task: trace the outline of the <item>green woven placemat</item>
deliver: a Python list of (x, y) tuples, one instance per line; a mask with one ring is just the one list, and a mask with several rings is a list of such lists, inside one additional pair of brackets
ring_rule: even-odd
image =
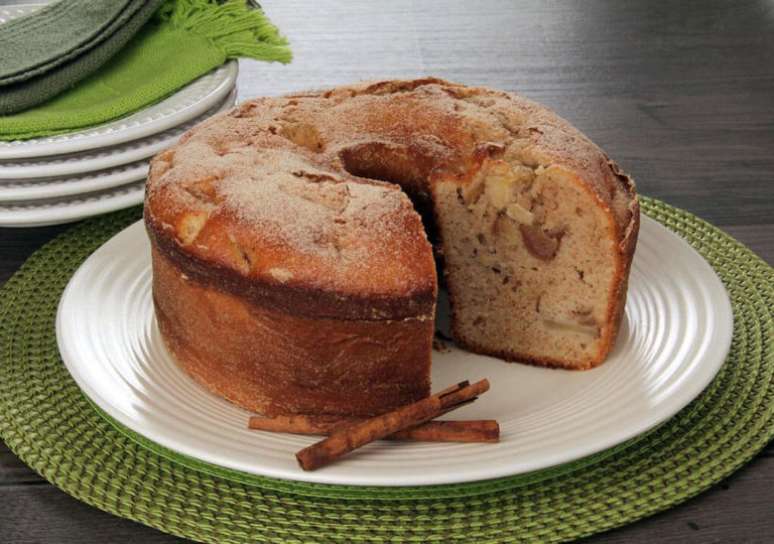
[(148, 442), (101, 414), (82, 395), (58, 357), (54, 323), (58, 299), (71, 275), (89, 254), (122, 228), (141, 216), (137, 208), (81, 223), (36, 252), (0, 291), (0, 434), (16, 454), (49, 481), (84, 502), (113, 513), (177, 535), (208, 542), (478, 542), (558, 542), (577, 538), (632, 522), (686, 500), (728, 476), (758, 452), (774, 436), (774, 356), (772, 348), (774, 289), (774, 270), (732, 238), (698, 218), (657, 201), (643, 197), (643, 211), (687, 239), (715, 268), (730, 293), (734, 310), (734, 337), (729, 357), (708, 390), (675, 417), (639, 439), (577, 463), (529, 475), (461, 485), (401, 488), (360, 488), (299, 483), (245, 475), (186, 458)]

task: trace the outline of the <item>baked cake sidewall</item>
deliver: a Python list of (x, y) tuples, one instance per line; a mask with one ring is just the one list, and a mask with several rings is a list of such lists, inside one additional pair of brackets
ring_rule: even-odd
[(430, 387), (430, 363), (434, 322), (424, 318), (396, 320), (344, 320), (300, 316), (262, 307), (192, 279), (155, 247), (152, 251), (153, 283), (153, 301), (162, 338), (174, 359), (193, 379), (210, 391), (250, 411), (268, 415), (303, 413), (315, 414), (368, 415), (380, 413), (428, 396)]

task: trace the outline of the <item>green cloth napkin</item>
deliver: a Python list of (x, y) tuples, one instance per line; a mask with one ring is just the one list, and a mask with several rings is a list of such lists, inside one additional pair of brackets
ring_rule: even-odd
[(231, 58), (244, 57), (289, 63), (291, 54), (286, 41), (260, 10), (249, 9), (243, 0), (232, 0), (219, 4), (213, 0), (168, 0), (158, 12), (127, 45), (98, 71), (74, 87), (39, 106), (13, 115), (0, 116), (0, 140), (17, 140), (63, 133), (116, 119), (155, 103)]
[(135, 0), (64, 0), (48, 5), (27, 16), (14, 19), (0, 26), (0, 42), (3, 46), (0, 55), (0, 86), (24, 80), (48, 71), (95, 46), (111, 34), (132, 16), (144, 2)]
[[(50, 99), (96, 71), (130, 41), (165, 0), (132, 0), (124, 10), (113, 20), (90, 42), (63, 50), (55, 49), (49, 39), (26, 39), (30, 44), (30, 54), (25, 53), (23, 37), (16, 36), (11, 41), (12, 54), (6, 54), (5, 49), (0, 66), (9, 71), (4, 80), (0, 80), (0, 114), (9, 114), (25, 110)], [(85, 31), (82, 27), (70, 20), (68, 11), (67, 16), (54, 23), (36, 25), (36, 29), (16, 29), (15, 34), (46, 35), (50, 32), (54, 35), (60, 35), (63, 28), (70, 28), (68, 35)], [(56, 55), (46, 58), (44, 54), (44, 47), (51, 47)], [(103, 0), (93, 5), (107, 4), (111, 5), (116, 2)], [(0, 43), (4, 43), (0, 31)], [(5, 59), (17, 59), (15, 63)], [(0, 25), (1, 32), (5, 25)]]

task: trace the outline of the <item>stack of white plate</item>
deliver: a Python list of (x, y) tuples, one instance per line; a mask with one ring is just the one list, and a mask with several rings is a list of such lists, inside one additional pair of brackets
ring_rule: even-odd
[(0, 227), (31, 227), (69, 222), (131, 206), (142, 202), (149, 158), (175, 143), (186, 130), (210, 116), (235, 104), (237, 63), (232, 61), (195, 81), (159, 103), (121, 119), (76, 132), (22, 141), (0, 142)]
[[(0, 227), (28, 227), (65, 223), (139, 204), (143, 200), (144, 186), (150, 158), (175, 143), (186, 130), (221, 110), (231, 107), (236, 99), (235, 85), (238, 69), (237, 61), (231, 61), (188, 85), (160, 102), (126, 117), (76, 132), (21, 141), (0, 141)], [(2, 9), (0, 21), (24, 13), (24, 8)]]

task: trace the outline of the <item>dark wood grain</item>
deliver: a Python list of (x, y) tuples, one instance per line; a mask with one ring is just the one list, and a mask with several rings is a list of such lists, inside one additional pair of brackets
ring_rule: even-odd
[(25, 484), (46, 484), (45, 480), (33, 471), (13, 454), (1, 440), (0, 443), (0, 488), (5, 486)]
[[(289, 67), (242, 60), (239, 87), (239, 98), (347, 83), (354, 80), (435, 75), (458, 81), (514, 90), (549, 106), (580, 128), (634, 175), (641, 192), (689, 210), (726, 230), (770, 262), (774, 262), (774, 3), (768, 1), (644, 2), (605, 0), (579, 2), (443, 1), (333, 2), (261, 0), (269, 14), (291, 39), (296, 60)], [(726, 481), (685, 504), (643, 521), (586, 540), (590, 543), (643, 543), (770, 542), (774, 541), (774, 449), (771, 443), (753, 462)], [(180, 540), (86, 506), (46, 483), (0, 443), (0, 541), (9, 543), (129, 541), (163, 543)], [(33, 229), (0, 229), (0, 282), (4, 282), (34, 250), (68, 227)]]

